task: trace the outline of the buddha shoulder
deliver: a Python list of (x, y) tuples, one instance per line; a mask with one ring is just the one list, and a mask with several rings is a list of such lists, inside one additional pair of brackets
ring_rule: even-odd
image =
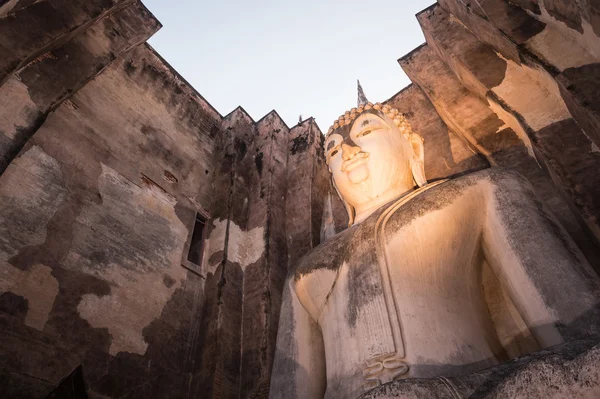
[(339, 267), (343, 262), (347, 253), (347, 249), (354, 234), (357, 226), (354, 226), (336, 235), (318, 246), (300, 260), (293, 272), (295, 281), (301, 280), (310, 275), (320, 271), (330, 270), (336, 272)]
[(327, 297), (335, 283), (338, 273), (339, 268), (341, 268), (348, 255), (348, 250), (357, 227), (358, 226), (354, 226), (340, 233), (313, 249), (311, 252), (301, 259), (296, 268), (292, 270), (288, 278), (293, 279), (293, 285), (299, 300), (312, 317), (317, 320), (321, 310), (326, 301)]
[[(529, 182), (520, 174), (512, 170), (501, 168), (489, 168), (484, 170), (476, 172), (440, 183), (433, 182), (415, 192), (403, 201), (402, 199), (398, 202), (399, 206), (392, 206), (385, 223), (387, 234), (393, 234), (416, 221), (437, 211), (449, 210), (455, 206), (451, 214), (458, 218), (461, 210), (483, 216), (496, 205), (507, 201), (511, 202), (513, 197), (520, 197), (524, 195), (534, 198), (533, 190)], [(459, 217), (466, 217), (466, 214)]]
[[(437, 198), (437, 202), (442, 203), (448, 203), (463, 194), (467, 193), (484, 196), (488, 199), (496, 198), (500, 196), (506, 197), (511, 195), (511, 193), (533, 195), (533, 188), (528, 180), (519, 173), (513, 170), (499, 167), (494, 167), (466, 175), (449, 181), (432, 190), (431, 196)], [(471, 187), (474, 191), (470, 191)]]
[[(438, 184), (433, 183), (420, 189), (408, 200), (393, 212), (393, 219), (414, 219), (436, 210), (442, 209), (462, 197), (476, 197), (484, 200), (502, 196), (510, 196), (511, 192), (526, 193), (533, 195), (533, 190), (529, 182), (520, 173), (504, 168), (489, 168), (484, 170), (473, 173)], [(337, 272), (338, 268), (355, 252), (353, 247), (359, 242), (372, 235), (376, 221), (383, 212), (394, 205), (388, 204), (363, 222), (340, 233), (315, 248), (301, 260), (293, 271), (295, 281), (300, 281), (317, 272), (326, 270)]]
[(519, 193), (527, 192), (533, 196), (533, 189), (528, 181), (519, 173), (509, 169), (493, 167), (473, 173), (438, 184), (432, 183), (422, 188), (404, 205), (393, 213), (398, 217), (417, 217), (436, 210), (442, 209), (462, 198), (476, 199), (486, 201), (499, 196), (510, 196), (510, 192)]
[(442, 210), (458, 201), (463, 202), (461, 209), (467, 209), (471, 212), (485, 214), (485, 210), (479, 206), (500, 202), (513, 195), (520, 195), (525, 192), (533, 196), (531, 187), (525, 178), (513, 171), (501, 168), (491, 168), (440, 183), (432, 183), (399, 200), (386, 205), (370, 216), (364, 221), (340, 233), (315, 248), (301, 260), (290, 276), (294, 281), (294, 286), (299, 299), (310, 314), (316, 319), (337, 278), (339, 269), (346, 263), (350, 263), (352, 258), (371, 259), (375, 253), (375, 231), (381, 226), (378, 222), (387, 215), (386, 235), (397, 232), (418, 219), (438, 210)]

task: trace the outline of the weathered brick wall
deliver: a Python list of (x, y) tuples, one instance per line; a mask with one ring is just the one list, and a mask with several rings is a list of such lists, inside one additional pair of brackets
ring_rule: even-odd
[(2, 172), (44, 121), (49, 113), (122, 54), (146, 40), (160, 28), (160, 24), (140, 2), (134, 1), (41, 1), (24, 8), (19, 8), (25, 1), (16, 2), (16, 7), (7, 15), (0, 14), (0, 172)]
[[(144, 42), (161, 26), (139, 1), (93, 0), (69, 1), (17, 0), (0, 5), (0, 396), (42, 397), (60, 380), (81, 363), (91, 394), (96, 397), (172, 397), (267, 398), (277, 331), (282, 288), (287, 272), (303, 256), (333, 234), (347, 228), (347, 214), (331, 183), (323, 152), (323, 134), (312, 118), (289, 129), (275, 111), (256, 122), (240, 107), (223, 118)], [(428, 42), (398, 61), (414, 83), (386, 101), (404, 113), (425, 140), (426, 174), (431, 181), (456, 176), (491, 166), (508, 166), (524, 174), (592, 262), (598, 265), (600, 136), (599, 107), (600, 8), (595, 0), (442, 1), (417, 15)], [(209, 216), (203, 264), (194, 266), (185, 261), (196, 212)]]
[[(44, 397), (52, 387), (81, 363), (91, 394), (106, 397), (179, 397), (187, 395), (195, 371), (201, 366), (197, 360), (199, 324), (202, 310), (205, 273), (201, 268), (192, 271), (181, 266), (197, 212), (208, 211), (212, 200), (212, 182), (215, 166), (215, 141), (222, 117), (192, 89), (147, 45), (140, 45), (159, 25), (139, 3), (129, 2), (127, 6), (98, 20), (44, 57), (9, 76), (0, 88), (1, 111), (0, 130), (9, 147), (8, 166), (0, 178), (0, 342), (1, 396)], [(60, 10), (65, 16), (70, 8)], [(34, 12), (26, 7), (21, 12)]]
[(287, 181), (286, 170), (288, 157), (287, 144), (290, 130), (276, 112), (272, 112), (257, 122), (257, 135), (250, 149), (255, 164), (253, 181), (249, 201), (248, 231), (253, 231), (257, 229), (263, 230), (264, 250), (260, 258), (246, 268), (244, 274), (244, 289), (242, 335), (241, 398), (267, 398), (274, 353), (283, 286), (287, 271), (286, 263), (287, 253), (285, 223), (285, 212)]
[(211, 206), (211, 219), (206, 243), (205, 262), (207, 280), (205, 293), (206, 297), (199, 333), (199, 349), (197, 355), (200, 365), (193, 382), (194, 386), (192, 395), (210, 398), (239, 398), (240, 381), (242, 305), (243, 307), (244, 270), (248, 257), (244, 255), (247, 242), (254, 238), (261, 240), (263, 235), (250, 238), (247, 232), (248, 218), (248, 200), (251, 189), (252, 170), (255, 166), (249, 149), (256, 132), (255, 122), (242, 108), (238, 108), (224, 118), (220, 127), (221, 133), (217, 139), (216, 147), (217, 159)]
[[(471, 143), (491, 164), (513, 168), (524, 174), (534, 185), (539, 195), (567, 229), (591, 261), (598, 266), (599, 213), (600, 183), (598, 174), (592, 171), (600, 168), (600, 155), (595, 138), (594, 100), (586, 98), (590, 96), (584, 82), (593, 86), (600, 76), (593, 73), (600, 39), (586, 22), (590, 19), (581, 13), (582, 26), (588, 26), (585, 35), (569, 26), (568, 21), (554, 18), (544, 6), (558, 7), (566, 14), (577, 9), (572, 2), (509, 2), (502, 0), (471, 2), (442, 0), (417, 16), (427, 39), (428, 44), (401, 60), (401, 65), (410, 77), (428, 96), (448, 126)], [(567, 76), (575, 65), (587, 67), (585, 78), (574, 72), (572, 76), (577, 83), (570, 84)]]
[[(429, 181), (434, 181), (460, 175), (481, 169), (489, 167), (488, 161), (463, 137), (455, 133), (447, 126), (423, 91), (417, 85), (410, 85), (387, 101), (389, 105), (399, 110), (406, 116), (415, 132), (423, 137), (425, 148), (425, 173)], [(431, 63), (424, 63), (425, 66)]]
[(288, 258), (287, 267), (291, 269), (296, 265), (298, 260), (321, 242), (322, 231), (328, 228), (332, 233), (342, 231), (347, 227), (348, 219), (340, 199), (332, 186), (323, 151), (324, 137), (314, 120), (310, 118), (291, 128), (288, 149), (286, 223)]
[(276, 338), (282, 290), (287, 271), (286, 221), (285, 216), (286, 203), (288, 147), (289, 129), (276, 112), (271, 112), (256, 123), (241, 107), (224, 118), (217, 146), (218, 164), (214, 184), (214, 199), (211, 208), (212, 223), (207, 242), (207, 266), (206, 300), (200, 336), (201, 344), (199, 354), (202, 366), (194, 387), (196, 396), (230, 398), (245, 397), (260, 398), (267, 397)]

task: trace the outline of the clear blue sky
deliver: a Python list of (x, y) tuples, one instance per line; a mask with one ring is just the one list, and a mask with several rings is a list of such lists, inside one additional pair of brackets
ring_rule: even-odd
[(326, 130), (339, 115), (356, 104), (356, 78), (360, 79), (369, 101), (385, 101), (409, 83), (396, 60), (425, 41), (414, 15), (434, 2), (430, 0), (335, 1), (331, 0), (276, 1), (206, 0), (143, 0), (144, 3), (165, 26), (149, 42), (154, 48), (224, 116), (240, 104), (256, 121), (275, 108), (289, 126), (295, 125), (300, 114), (304, 118), (314, 116), (322, 130)]

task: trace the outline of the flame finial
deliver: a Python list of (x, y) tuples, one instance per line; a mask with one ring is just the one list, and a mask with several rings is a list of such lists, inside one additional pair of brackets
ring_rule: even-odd
[(358, 94), (358, 100), (357, 105), (358, 107), (367, 105), (369, 103), (364, 92), (359, 80), (357, 78)]

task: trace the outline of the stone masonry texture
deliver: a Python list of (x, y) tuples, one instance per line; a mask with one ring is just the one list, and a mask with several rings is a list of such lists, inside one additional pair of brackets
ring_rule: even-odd
[[(268, 398), (284, 287), (288, 273), (311, 250), (348, 227), (348, 215), (331, 182), (323, 151), (325, 125), (319, 126), (312, 117), (288, 127), (275, 110), (255, 122), (240, 106), (224, 117), (145, 42), (162, 26), (140, 0), (0, 0), (0, 397), (32, 399), (72, 394), (94, 398)], [(401, 111), (425, 141), (425, 168), (429, 181), (444, 180), (496, 166), (514, 169), (531, 181), (535, 191), (595, 267), (600, 272), (600, 2), (596, 0), (440, 0), (416, 16), (427, 42), (397, 61), (413, 83), (385, 102)], [(526, 391), (529, 398), (558, 397), (546, 387), (527, 383), (538, 376), (554, 381), (559, 393), (569, 396), (578, 384), (597, 384), (598, 341), (574, 341), (481, 372), (454, 379), (394, 383), (367, 394), (364, 398), (410, 396), (457, 397), (507, 397)], [(197, 216), (205, 221), (202, 259), (197, 265), (187, 260)]]

